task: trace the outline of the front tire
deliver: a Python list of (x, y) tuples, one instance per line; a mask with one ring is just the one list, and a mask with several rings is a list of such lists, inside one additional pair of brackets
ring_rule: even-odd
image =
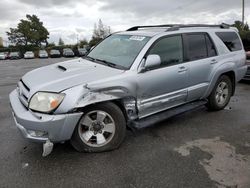
[(209, 110), (216, 111), (223, 110), (228, 104), (232, 95), (233, 90), (232, 86), (232, 82), (230, 78), (228, 76), (224, 75), (222, 75), (218, 80), (212, 92), (208, 98), (208, 101), (207, 106)]
[(74, 131), (71, 141), (72, 146), (79, 152), (100, 152), (113, 150), (119, 147), (124, 139), (126, 132), (126, 123), (125, 118), (122, 112), (118, 106), (110, 102), (106, 103), (97, 104), (88, 108), (84, 112), (84, 114), (80, 120)]

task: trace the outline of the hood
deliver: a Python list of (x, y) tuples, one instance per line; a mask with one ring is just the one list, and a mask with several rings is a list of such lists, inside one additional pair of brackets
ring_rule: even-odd
[(103, 65), (99, 64), (83, 59), (76, 59), (51, 65), (36, 69), (28, 73), (22, 77), (22, 80), (25, 84), (31, 90), (31, 94), (37, 91), (45, 91), (60, 92), (66, 89), (82, 84), (87, 84), (95, 81), (102, 80), (114, 76), (118, 75), (124, 72), (123, 70), (116, 69)]

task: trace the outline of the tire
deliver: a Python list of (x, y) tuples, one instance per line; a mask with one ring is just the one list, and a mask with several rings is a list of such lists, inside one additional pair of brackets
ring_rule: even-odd
[(230, 78), (228, 76), (224, 75), (222, 75), (218, 80), (212, 92), (208, 98), (207, 108), (212, 111), (216, 111), (223, 110), (228, 104), (232, 95), (233, 90), (232, 86), (232, 82)]
[(79, 152), (88, 152), (92, 153), (97, 152), (101, 152), (113, 150), (118, 148), (124, 139), (126, 132), (126, 121), (122, 111), (118, 106), (110, 102), (106, 102), (108, 103), (103, 103), (94, 105), (84, 110), (84, 114), (81, 118), (74, 131), (71, 141), (72, 146)]

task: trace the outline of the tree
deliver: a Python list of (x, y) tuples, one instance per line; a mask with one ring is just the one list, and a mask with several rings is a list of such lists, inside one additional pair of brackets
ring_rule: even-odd
[(235, 21), (233, 25), (232, 26), (237, 28), (239, 31), (240, 32), (245, 31), (249, 31), (249, 26), (247, 22), (246, 24), (241, 22), (242, 21)]
[(60, 36), (58, 44), (59, 46), (63, 46), (65, 44), (61, 37)]
[(50, 48), (51, 48), (56, 46), (54, 42), (50, 43), (48, 43), (47, 47)]
[(236, 27), (239, 31), (240, 36), (242, 40), (245, 50), (250, 50), (250, 32), (248, 23), (243, 24), (241, 21), (235, 21), (233, 25), (232, 26)]
[(95, 22), (94, 27), (94, 28), (93, 32), (92, 37), (89, 43), (91, 45), (89, 46), (94, 46), (109, 35), (111, 34), (111, 28), (108, 26), (104, 25), (101, 19), (99, 19), (98, 24), (98, 26)]
[(87, 45), (88, 45), (88, 41), (85, 39), (81, 40), (80, 39), (79, 47), (82, 48)]
[(26, 45), (24, 46), (30, 45), (41, 46), (43, 42), (44, 43), (47, 45), (48, 44), (47, 40), (49, 37), (49, 33), (47, 29), (43, 26), (43, 22), (41, 22), (39, 18), (35, 15), (26, 15), (26, 20), (21, 19), (17, 26), (17, 28), (10, 28), (10, 32), (6, 32), (9, 40), (14, 44), (17, 45)]

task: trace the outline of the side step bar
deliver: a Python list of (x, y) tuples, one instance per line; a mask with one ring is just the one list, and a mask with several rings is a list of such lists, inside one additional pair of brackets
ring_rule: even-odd
[(208, 102), (205, 100), (197, 101), (185, 104), (168, 110), (158, 113), (142, 119), (141, 120), (137, 120), (130, 123), (130, 127), (133, 129), (140, 129), (148, 127), (165, 120), (169, 118), (186, 112), (197, 108), (201, 106), (206, 104)]

